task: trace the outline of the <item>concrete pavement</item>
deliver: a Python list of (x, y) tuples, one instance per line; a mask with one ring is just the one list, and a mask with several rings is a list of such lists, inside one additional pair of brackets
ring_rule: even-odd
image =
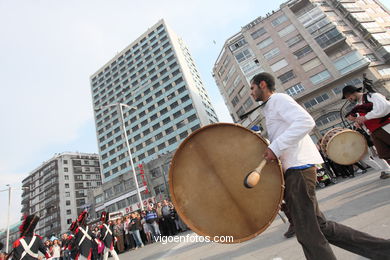
[[(390, 178), (385, 180), (379, 179), (379, 172), (370, 171), (365, 174), (357, 176), (351, 179), (339, 179), (340, 183), (317, 190), (317, 196), (321, 209), (325, 214), (328, 219), (333, 220), (375, 236), (390, 239)], [(287, 260), (305, 259), (301, 247), (295, 238), (285, 239), (282, 234), (287, 230), (288, 225), (283, 223), (279, 217), (278, 216), (268, 229), (257, 237), (249, 241), (238, 244), (196, 243), (168, 243), (164, 245), (161, 242), (148, 245), (141, 249), (135, 250), (119, 255), (121, 260), (134, 259), (172, 259), (176, 260), (187, 259), (203, 259), (207, 260), (228, 259), (243, 259), (247, 260), (258, 259), (273, 259), (278, 260), (283, 259)], [(333, 249), (338, 259), (349, 260), (366, 259), (339, 248), (332, 246)], [(196, 234), (191, 231), (179, 234), (185, 236), (189, 234), (194, 237)]]

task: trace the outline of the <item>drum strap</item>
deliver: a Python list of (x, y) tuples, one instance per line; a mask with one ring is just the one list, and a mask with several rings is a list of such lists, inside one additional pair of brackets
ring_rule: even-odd
[(79, 227), (79, 229), (83, 234), (83, 236), (80, 241), (78, 245), (79, 246), (81, 245), (85, 238), (90, 239), (88, 240), (92, 240), (91, 236), (88, 234), (88, 225), (85, 231), (82, 227)]
[(112, 232), (108, 226), (104, 223), (103, 225), (106, 229), (105, 236), (104, 234), (103, 241), (105, 239), (108, 234), (112, 235)]
[(20, 239), (21, 244), (24, 250), (24, 252), (22, 254), (20, 259), (22, 260), (26, 255), (27, 254), (34, 258), (38, 258), (38, 254), (31, 251), (31, 248), (34, 243), (36, 239), (36, 238), (35, 234), (32, 239), (28, 245), (24, 239)]

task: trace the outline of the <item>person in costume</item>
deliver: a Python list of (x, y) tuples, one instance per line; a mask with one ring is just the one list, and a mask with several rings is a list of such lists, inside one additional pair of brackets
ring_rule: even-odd
[(77, 251), (75, 259), (78, 260), (92, 260), (93, 250), (95, 248), (97, 248), (95, 237), (92, 232), (86, 224), (86, 221), (88, 214), (86, 210), (80, 214), (75, 222), (73, 222), (69, 229), (69, 230), (73, 232), (74, 234), (73, 248), (77, 248), (76, 251)]
[(101, 233), (101, 239), (103, 242), (105, 247), (104, 251), (104, 255), (103, 259), (105, 260), (109, 259), (108, 258), (109, 251), (115, 260), (119, 260), (118, 254), (117, 253), (114, 248), (114, 242), (113, 227), (114, 226), (109, 223), (109, 213), (105, 211), (103, 211), (101, 215), (100, 222), (101, 220), (102, 224), (100, 227)]
[(20, 238), (16, 240), (13, 244), (13, 249), (11, 253), (7, 258), (8, 259), (11, 255), (13, 260), (29, 260), (38, 259), (38, 251), (44, 254), (47, 259), (50, 258), (50, 253), (44, 245), (41, 237), (35, 234), (34, 230), (40, 218), (36, 215), (28, 215), (30, 216), (25, 216), (24, 220), (19, 228), (20, 232)]

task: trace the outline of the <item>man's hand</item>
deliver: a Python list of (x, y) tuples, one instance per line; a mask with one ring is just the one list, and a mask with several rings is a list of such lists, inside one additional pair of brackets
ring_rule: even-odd
[(354, 124), (355, 127), (361, 129), (362, 127), (362, 125), (357, 123), (356, 121)]
[(359, 124), (362, 124), (367, 120), (365, 116), (360, 116), (356, 118), (355, 121), (356, 122)]
[(277, 160), (277, 158), (273, 151), (271, 149), (267, 148), (264, 154), (264, 156), (265, 160), (269, 161), (273, 161)]

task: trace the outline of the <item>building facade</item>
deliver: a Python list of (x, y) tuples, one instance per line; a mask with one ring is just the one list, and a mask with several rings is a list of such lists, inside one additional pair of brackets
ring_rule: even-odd
[(56, 155), (31, 172), (22, 182), (24, 189), (22, 196), (22, 208), (21, 212), (24, 214), (36, 214), (40, 216), (40, 220), (36, 228), (35, 232), (40, 235), (45, 237), (49, 237), (53, 234), (58, 235), (67, 231), (72, 221), (74, 221), (82, 210), (89, 207), (87, 192), (90, 189), (95, 188), (101, 185), (101, 175), (98, 155), (85, 153), (70, 153), (66, 152)]
[[(118, 177), (108, 182), (103, 183), (103, 185), (97, 188), (89, 190), (88, 195), (88, 199), (91, 203), (90, 214), (91, 212), (91, 218), (97, 220), (100, 216), (102, 211), (116, 212), (120, 212), (124, 215), (142, 209), (137, 197), (134, 181), (131, 174), (123, 174)], [(154, 203), (159, 202), (165, 199), (170, 199), (168, 179), (169, 165), (174, 153), (166, 153), (144, 164), (137, 165), (137, 174), (144, 175), (142, 183), (140, 188), (143, 206), (146, 209), (147, 204), (151, 202)]]
[(264, 17), (260, 17), (243, 27), (241, 31), (227, 40), (213, 68), (213, 75), (221, 93), (235, 122), (240, 122), (245, 126), (260, 125), (264, 126), (263, 118), (260, 111), (256, 111), (242, 122), (238, 117), (257, 105), (250, 96), (249, 81), (256, 74), (263, 71), (269, 72), (275, 76), (277, 91), (288, 94), (310, 112), (316, 122), (316, 126), (311, 135), (315, 141), (331, 128), (342, 125), (341, 117), (339, 112), (345, 101), (341, 101), (341, 90), (347, 83), (362, 87), (363, 74), (374, 82), (374, 89), (388, 97), (390, 86), (390, 17), (389, 10), (377, 0), (346, 0), (342, 1), (293, 0), (282, 4), (279, 10), (273, 11)]
[[(218, 121), (193, 59), (182, 39), (177, 36), (166, 24), (164, 20), (160, 20), (91, 76), (91, 87), (95, 117), (97, 139), (102, 167), (102, 176), (103, 182), (111, 182), (123, 175), (127, 177), (133, 176), (130, 154), (133, 159), (134, 165), (145, 164), (162, 154), (174, 151), (183, 139), (198, 128)], [(136, 192), (135, 186), (131, 185), (124, 188), (129, 193)], [(107, 201), (108, 195), (103, 202), (110, 204), (116, 203), (115, 199)], [(143, 183), (139, 174), (137, 178), (138, 184)]]

